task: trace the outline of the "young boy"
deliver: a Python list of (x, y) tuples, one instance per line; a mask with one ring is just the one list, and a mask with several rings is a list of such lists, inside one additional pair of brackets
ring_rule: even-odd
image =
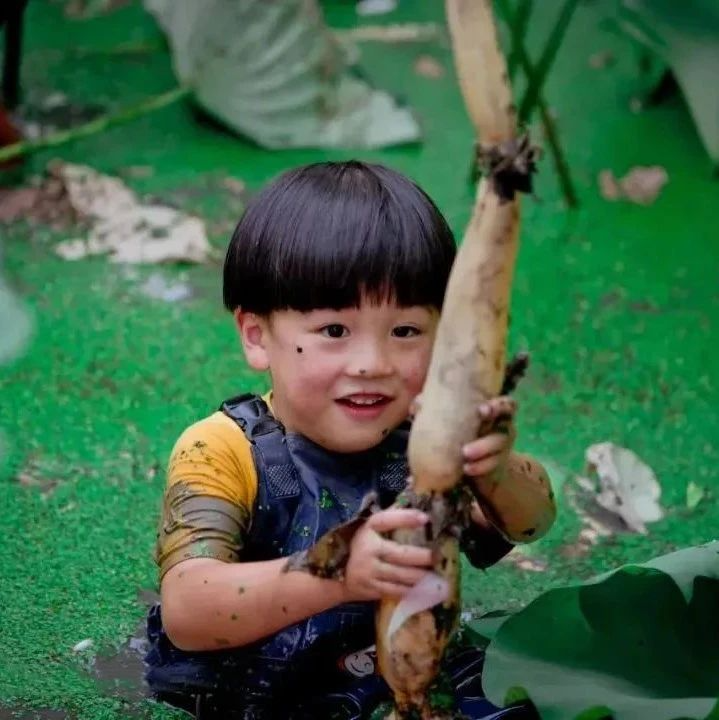
[[(257, 371), (269, 370), (272, 390), (263, 397), (243, 395), (224, 402), (220, 410), (185, 430), (172, 452), (157, 549), (161, 581), (161, 605), (152, 609), (148, 621), (147, 679), (155, 695), (202, 718), (365, 718), (390, 693), (374, 666), (374, 602), (387, 595), (401, 596), (426, 573), (432, 562), (429, 549), (399, 545), (382, 535), (397, 528), (421, 526), (428, 518), (416, 510), (388, 508), (408, 478), (405, 455), (410, 407), (423, 385), (455, 247), (451, 230), (429, 197), (409, 180), (388, 168), (356, 162), (314, 164), (287, 172), (254, 197), (233, 235), (224, 265), (224, 303), (233, 314), (248, 364)], [(503, 483), (514, 484), (518, 514), (534, 520), (534, 540), (548, 530), (554, 510), (547, 482), (541, 493), (511, 450), (513, 432), (494, 432), (464, 447), (466, 475), (475, 479), (495, 473)], [(369, 491), (378, 492), (382, 508), (354, 536), (344, 581), (322, 579), (300, 572), (282, 572), (287, 557), (311, 546), (328, 530), (352, 517)], [(455, 688), (459, 708), (478, 719), (498, 710), (480, 696), (481, 653), (470, 648), (449, 658), (445, 668)], [(512, 548), (476, 508), (463, 544), (473, 565), (487, 568)], [(498, 398), (481, 409), (485, 416), (514, 410), (508, 398)]]

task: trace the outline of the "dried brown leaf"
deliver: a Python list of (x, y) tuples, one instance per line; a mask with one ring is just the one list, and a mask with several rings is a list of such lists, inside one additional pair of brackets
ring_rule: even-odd
[(232, 194), (240, 197), (244, 196), (247, 189), (245, 183), (240, 179), (228, 176), (221, 180), (221, 184), (223, 188)]
[(515, 546), (510, 554), (505, 557), (502, 561), (512, 565), (521, 570), (531, 572), (543, 572), (547, 570), (548, 566), (548, 561), (529, 552), (521, 546)]
[(11, 190), (0, 190), (0, 222), (7, 223), (29, 216), (32, 210), (33, 206), (37, 203), (40, 192), (39, 188), (27, 187)]
[(598, 180), (601, 194), (606, 200), (613, 201), (624, 199), (638, 204), (649, 205), (655, 201), (669, 178), (666, 169), (660, 166), (638, 166), (633, 168), (622, 178), (617, 179), (611, 170), (602, 170), (599, 175)]
[(588, 60), (589, 66), (594, 69), (603, 69), (613, 64), (614, 64), (616, 58), (613, 52), (609, 50), (602, 50), (591, 55)]
[(649, 167), (635, 167), (621, 179), (620, 184), (625, 197), (635, 203), (648, 205), (655, 201), (664, 185), (668, 182), (668, 174), (662, 166), (651, 166)]
[(604, 199), (611, 201), (617, 201), (621, 196), (621, 190), (617, 181), (617, 180), (611, 170), (604, 169), (600, 172), (598, 178), (598, 182), (601, 194)]
[(423, 55), (418, 57), (414, 65), (415, 72), (421, 76), (432, 79), (438, 79), (442, 77), (445, 72), (443, 67), (440, 62), (431, 56), (427, 55)]
[(155, 171), (154, 167), (147, 165), (133, 165), (122, 168), (118, 171), (121, 176), (136, 179), (141, 179), (151, 177), (154, 175)]
[(31, 459), (24, 468), (19, 471), (15, 477), (16, 482), (23, 487), (35, 489), (39, 490), (43, 499), (46, 499), (54, 490), (58, 485), (60, 481), (55, 475), (50, 467), (47, 467), (37, 459)]
[(86, 237), (66, 241), (55, 246), (56, 253), (65, 260), (76, 260), (92, 255), (107, 254), (113, 262), (135, 263), (188, 262), (206, 262), (212, 254), (203, 222), (198, 218), (159, 204), (148, 205), (140, 203), (136, 196), (120, 179), (102, 174), (87, 166), (63, 164), (54, 169), (54, 175), (61, 180), (65, 193), (78, 217), (86, 219), (91, 226)]

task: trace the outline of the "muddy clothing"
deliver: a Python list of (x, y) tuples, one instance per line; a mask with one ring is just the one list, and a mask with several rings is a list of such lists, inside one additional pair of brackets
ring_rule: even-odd
[[(186, 557), (212, 557), (229, 562), (254, 562), (284, 557), (312, 546), (326, 531), (354, 516), (367, 492), (377, 491), (382, 506), (390, 505), (407, 480), (405, 456), (409, 425), (394, 430), (381, 444), (363, 453), (347, 454), (332, 453), (297, 434), (287, 433), (272, 415), (266, 403), (256, 396), (241, 396), (223, 404), (221, 413), (237, 426), (245, 446), (250, 447), (251, 471), (242, 462), (245, 451), (238, 447), (233, 457), (223, 456), (207, 440), (195, 439), (189, 447), (180, 443), (171, 460), (170, 481), (161, 528), (158, 557), (163, 572)], [(358, 602), (339, 605), (293, 625), (258, 643), (226, 651), (184, 652), (173, 646), (163, 629), (160, 607), (153, 608), (147, 621), (151, 648), (147, 656), (147, 679), (153, 691), (179, 705), (190, 706), (194, 702), (211, 716), (213, 707), (231, 709), (241, 718), (365, 717), (378, 702), (387, 697), (387, 687), (375, 670), (374, 645), (374, 604)], [(485, 568), (507, 552), (511, 547), (496, 534), (476, 529), (482, 541), (473, 543), (473, 563)], [(235, 488), (227, 484), (228, 467), (238, 474)], [(185, 463), (182, 477), (171, 476), (178, 463)], [(252, 498), (251, 512), (245, 504)]]
[(157, 540), (155, 555), (161, 578), (171, 567), (188, 558), (205, 557), (231, 562), (239, 561), (257, 500), (258, 477), (250, 441), (236, 422), (221, 410), (185, 429), (175, 445), (168, 464), (167, 482)]
[[(161, 579), (170, 568), (185, 559), (204, 557), (230, 562), (249, 559), (243, 551), (258, 503), (258, 474), (252, 442), (236, 420), (222, 409), (185, 430), (173, 448), (168, 467), (168, 477), (155, 553)], [(507, 552), (510, 546), (497, 534), (482, 533), (482, 550), (473, 552), (468, 541), (464, 548), (474, 566), (486, 568)], [(269, 392), (263, 398), (271, 417), (271, 398)], [(353, 463), (355, 455), (345, 456)]]

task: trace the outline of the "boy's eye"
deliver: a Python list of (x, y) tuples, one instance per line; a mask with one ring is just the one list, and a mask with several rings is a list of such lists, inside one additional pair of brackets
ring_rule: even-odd
[(408, 325), (396, 326), (398, 327), (393, 328), (392, 333), (393, 337), (403, 338), (414, 337), (420, 335), (421, 331), (417, 328), (413, 326)]
[(331, 338), (340, 338), (345, 336), (349, 334), (348, 330), (345, 325), (339, 324), (330, 324), (321, 328), (320, 331), (324, 336)]

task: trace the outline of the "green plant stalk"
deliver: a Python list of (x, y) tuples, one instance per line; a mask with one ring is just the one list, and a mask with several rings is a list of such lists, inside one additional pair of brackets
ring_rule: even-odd
[[(512, 51), (508, 67), (511, 82), (514, 78), (518, 62), (526, 76), (529, 87), (537, 85), (536, 102), (544, 128), (546, 140), (552, 154), (559, 181), (560, 187), (568, 207), (575, 209), (578, 205), (578, 199), (569, 168), (559, 140), (557, 129), (546, 102), (541, 92), (542, 83), (536, 84), (537, 70), (529, 57), (524, 45), (524, 41), (532, 7), (532, 0), (519, 0), (518, 9), (514, 13), (509, 5), (509, 0), (506, 0), (498, 5), (502, 10), (503, 19), (507, 22), (511, 30)], [(528, 111), (531, 116), (532, 108)]]
[(179, 86), (171, 90), (143, 101), (138, 104), (123, 109), (113, 114), (108, 114), (71, 129), (57, 132), (37, 140), (19, 142), (0, 149), (0, 164), (8, 160), (21, 156), (25, 156), (50, 147), (55, 147), (102, 132), (111, 127), (131, 121), (176, 102), (188, 96), (192, 90), (186, 86)]
[(539, 94), (558, 52), (574, 12), (579, 4), (579, 0), (567, 0), (564, 5), (548, 39), (543, 53), (538, 62), (532, 77), (528, 77), (528, 86), (519, 107), (519, 124), (526, 124), (537, 101)]
[[(543, 97), (540, 92), (537, 96), (537, 105), (545, 133), (546, 140), (553, 158), (561, 189), (568, 207), (575, 209), (578, 205), (578, 199), (567, 161), (560, 143), (555, 122)], [(517, 51), (519, 62), (527, 78), (531, 80), (535, 72), (534, 68), (523, 45), (520, 45)]]
[(579, 203), (576, 191), (571, 176), (568, 163), (561, 147), (555, 123), (544, 100), (540, 96), (538, 104), (540, 115), (544, 128), (546, 140), (552, 154), (561, 190), (568, 207), (573, 209), (577, 207)]
[(508, 71), (510, 82), (513, 82), (515, 77), (518, 66), (521, 62), (519, 54), (523, 46), (533, 7), (533, 0), (518, 0), (518, 6), (515, 14), (513, 14), (510, 5), (511, 0), (505, 0), (498, 5), (505, 21), (509, 25), (511, 33), (511, 50), (508, 59)]
[(132, 56), (149, 54), (162, 51), (166, 49), (166, 44), (163, 39), (154, 40), (139, 42), (132, 42), (122, 43), (109, 48), (80, 46), (76, 48), (72, 48), (68, 50), (68, 55), (75, 58), (81, 58), (97, 56)]

